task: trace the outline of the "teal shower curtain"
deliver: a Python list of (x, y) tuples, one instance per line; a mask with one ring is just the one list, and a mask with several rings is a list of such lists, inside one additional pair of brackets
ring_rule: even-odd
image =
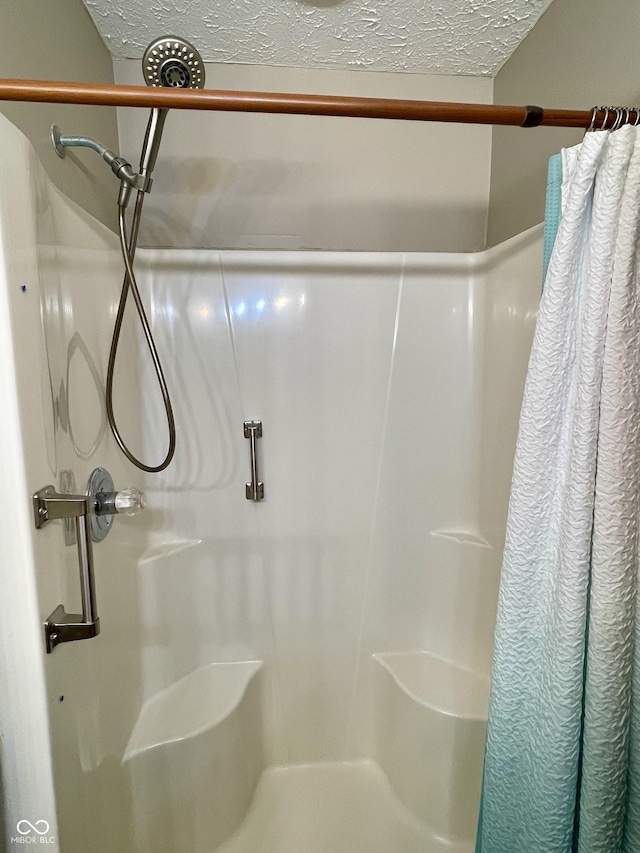
[(640, 136), (635, 127), (625, 127), (617, 131), (588, 133), (572, 159), (564, 183), (563, 214), (545, 284), (526, 383), (515, 462), (497, 620), (495, 655), (477, 853), (640, 853), (640, 615), (637, 611), (640, 466)]

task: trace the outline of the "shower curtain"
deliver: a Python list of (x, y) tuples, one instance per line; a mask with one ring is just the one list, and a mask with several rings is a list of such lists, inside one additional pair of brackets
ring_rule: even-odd
[(640, 851), (640, 619), (637, 613), (638, 523), (640, 484), (640, 134), (631, 126), (618, 131), (588, 133), (569, 159), (571, 173), (565, 176), (563, 215), (544, 288), (525, 391), (515, 463), (500, 592), (490, 710), (477, 853), (607, 853)]

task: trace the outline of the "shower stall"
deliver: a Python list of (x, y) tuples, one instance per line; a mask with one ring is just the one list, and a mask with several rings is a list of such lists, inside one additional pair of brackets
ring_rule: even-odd
[[(19, 781), (6, 795), (5, 836), (14, 836), (25, 820), (60, 853), (443, 853), (472, 853), (479, 802), (497, 592), (518, 415), (540, 288), (542, 233), (537, 227), (485, 253), (446, 254), (177, 249), (137, 249), (136, 271), (173, 400), (178, 440), (174, 460), (162, 473), (143, 473), (123, 458), (108, 428), (104, 390), (109, 349), (123, 269), (117, 236), (69, 200), (49, 181), (25, 137), (0, 115), (0, 391), (4, 404), (0, 541), (5, 614), (0, 626), (5, 723), (12, 724), (1, 758), (6, 776)], [(50, 484), (60, 493), (82, 493), (97, 467), (108, 469), (117, 487), (134, 486), (146, 492), (145, 511), (115, 518), (108, 537), (93, 544), (99, 636), (45, 650), (41, 623), (61, 602), (69, 613), (79, 611), (78, 555), (65, 519), (35, 529), (31, 495)], [(114, 414), (136, 457), (161, 460), (168, 444), (163, 405), (143, 337), (127, 311), (114, 373)]]

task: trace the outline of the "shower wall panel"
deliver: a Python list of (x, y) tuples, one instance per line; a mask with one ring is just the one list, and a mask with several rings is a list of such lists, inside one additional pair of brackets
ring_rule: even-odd
[[(151, 622), (164, 624), (164, 636), (184, 655), (158, 656), (149, 671), (168, 682), (208, 660), (262, 659), (266, 661), (268, 752), (272, 761), (307, 760), (343, 756), (359, 629), (358, 606), (366, 570), (371, 518), (382, 435), (399, 285), (399, 257), (282, 253), (142, 252), (139, 261), (150, 269), (145, 278), (162, 347), (174, 353), (168, 368), (176, 396), (180, 441), (175, 464), (162, 480), (163, 495), (157, 494), (169, 524), (157, 535), (186, 545), (173, 562), (161, 555), (155, 562), (167, 572), (148, 597)], [(242, 434), (246, 419), (263, 420), (263, 437), (258, 443), (266, 500), (256, 505), (245, 499), (245, 483), (249, 478), (249, 443)]]
[[(474, 256), (274, 252), (140, 251), (144, 282), (178, 402), (179, 448), (174, 466), (162, 480), (156, 501), (164, 517), (155, 569), (149, 569), (147, 607), (177, 656), (148, 648), (153, 692), (209, 660), (265, 660), (267, 754), (271, 762), (329, 760), (370, 753), (369, 659), (376, 652), (424, 650), (486, 677), (489, 673), (498, 578), (515, 428), (539, 290), (539, 229), (493, 252)], [(258, 441), (266, 499), (255, 505), (244, 498), (245, 483), (249, 478), (249, 445), (241, 428), (246, 419), (262, 419), (264, 437)], [(144, 432), (158, 453), (163, 426), (148, 419)]]
[(377, 467), (383, 436), (399, 287), (399, 257), (378, 254), (353, 256), (229, 253), (222, 260), (232, 319), (240, 388), (247, 413), (264, 419), (265, 503), (255, 508), (260, 525), (290, 759), (297, 761), (343, 758), (359, 630), (358, 609), (366, 574), (372, 512), (376, 495)]
[[(209, 663), (256, 660), (272, 662), (264, 679), (265, 723), (269, 730), (269, 759), (287, 760), (279, 692), (275, 678), (274, 640), (259, 514), (262, 509), (245, 500), (245, 481), (249, 479), (249, 442), (243, 438), (243, 420), (261, 416), (259, 411), (246, 409), (237, 377), (235, 350), (229, 320), (228, 301), (219, 256), (211, 252), (139, 252), (140, 283), (145, 291), (174, 404), (178, 440), (175, 458), (167, 472), (146, 478), (153, 523), (152, 545), (138, 568), (143, 591), (141, 617), (145, 637), (144, 698), (150, 698), (190, 672)], [(144, 391), (142, 399), (143, 433), (148, 444), (144, 452), (160, 457), (166, 446), (166, 431), (148, 358), (141, 354)], [(145, 405), (149, 394), (156, 394), (156, 408)], [(272, 428), (267, 421), (261, 452)]]
[[(148, 518), (118, 519), (110, 538), (95, 545), (96, 591), (102, 632), (94, 639), (61, 645), (46, 656), (42, 623), (61, 602), (69, 613), (80, 611), (78, 558), (75, 545), (65, 545), (62, 520), (52, 522), (36, 531), (30, 494), (50, 484), (60, 490), (84, 493), (90, 471), (97, 466), (107, 466), (119, 487), (141, 484), (138, 475), (117, 450), (106, 425), (103, 390), (110, 335), (122, 274), (116, 236), (53, 188), (26, 139), (0, 115), (0, 247), (3, 311), (1, 383), (4, 412), (0, 528), (3, 573), (2, 748), (3, 788), (8, 808), (4, 825), (9, 850), (11, 837), (19, 837), (18, 820), (45, 821), (50, 827), (48, 850), (104, 852), (130, 848), (131, 796), (119, 763), (140, 707), (141, 649), (137, 560), (146, 548)], [(139, 443), (137, 344), (127, 321), (121, 348), (117, 404), (126, 434)]]
[(374, 711), (371, 700), (372, 655), (382, 652), (426, 652), (476, 676), (490, 677), (497, 596), (518, 417), (540, 292), (541, 270), (541, 228), (536, 228), (491, 251), (474, 256), (406, 256), (386, 432), (380, 463), (377, 501), (372, 525), (367, 587), (363, 592), (361, 643), (348, 746), (350, 755), (370, 754)]

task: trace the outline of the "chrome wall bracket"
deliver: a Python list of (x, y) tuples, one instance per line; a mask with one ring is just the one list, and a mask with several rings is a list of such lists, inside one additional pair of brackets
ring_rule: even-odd
[(257, 439), (262, 437), (262, 421), (256, 420), (244, 421), (244, 437), (250, 440), (251, 478), (251, 482), (247, 482), (245, 491), (246, 499), (256, 502), (264, 500), (264, 486), (263, 482), (259, 481), (258, 466)]
[(90, 515), (89, 498), (85, 495), (70, 495), (56, 493), (54, 486), (50, 485), (32, 495), (35, 529), (40, 529), (51, 520), (60, 519), (74, 519), (78, 554), (82, 607), (82, 614), (67, 613), (63, 605), (59, 605), (47, 619), (44, 624), (45, 640), (47, 653), (51, 653), (58, 644), (98, 636), (100, 629), (96, 605), (92, 546), (89, 521)]
[(49, 655), (59, 643), (92, 638), (100, 633), (99, 617), (90, 622), (84, 621), (82, 614), (68, 614), (63, 605), (59, 605), (48, 618), (44, 624), (46, 650)]

